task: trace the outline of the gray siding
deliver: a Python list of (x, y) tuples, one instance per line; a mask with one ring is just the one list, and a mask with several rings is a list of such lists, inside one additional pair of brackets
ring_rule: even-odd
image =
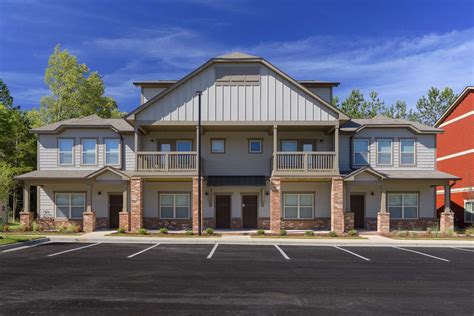
[(215, 85), (215, 67), (210, 67), (185, 83), (177, 89), (156, 102), (141, 112), (137, 114), (137, 121), (197, 121), (197, 98), (194, 91), (202, 90), (202, 121), (246, 121), (261, 122), (284, 121), (335, 121), (338, 116), (336, 112), (321, 104), (315, 99), (271, 70), (262, 65), (260, 85)]

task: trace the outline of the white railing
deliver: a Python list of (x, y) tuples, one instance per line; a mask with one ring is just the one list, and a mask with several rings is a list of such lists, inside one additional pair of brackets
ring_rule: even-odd
[(137, 155), (138, 164), (137, 165), (138, 170), (143, 171), (190, 171), (197, 170), (197, 152), (138, 152)]
[(276, 152), (276, 171), (314, 171), (331, 170), (335, 170), (335, 152)]

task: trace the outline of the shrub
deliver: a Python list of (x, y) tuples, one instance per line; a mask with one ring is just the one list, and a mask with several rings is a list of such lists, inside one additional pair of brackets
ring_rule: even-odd
[(142, 228), (141, 227), (138, 231), (139, 234), (143, 235), (147, 235), (149, 234), (147, 230), (148, 229)]
[(58, 227), (57, 226), (57, 230), (61, 233), (67, 232), (66, 231), (66, 226), (62, 225)]
[(348, 231), (348, 235), (351, 236), (356, 236), (358, 235), (358, 231), (354, 229), (352, 229)]
[(465, 230), (465, 234), (468, 235), (474, 236), (474, 226), (469, 226), (471, 227), (467, 227)]
[(18, 227), (18, 231), (25, 232), (28, 230), (26, 225), (22, 224), (21, 223)]
[(159, 229), (159, 232), (162, 234), (168, 234), (168, 229), (165, 227), (163, 227)]
[(332, 231), (331, 230), (328, 234), (329, 237), (337, 237), (338, 236), (336, 232)]
[(186, 230), (185, 234), (187, 235), (191, 235), (189, 236), (194, 235), (193, 231), (189, 229), (187, 230)]
[(285, 230), (280, 230), (280, 231), (279, 235), (282, 236), (287, 236), (287, 231)]
[(214, 233), (214, 229), (210, 227), (209, 227), (205, 229), (206, 234), (208, 235), (212, 235)]
[(453, 236), (454, 232), (453, 229), (446, 229), (443, 233), (443, 235), (448, 236)]
[(39, 224), (35, 221), (33, 221), (32, 224), (32, 231), (36, 232), (40, 230), (40, 228)]
[(314, 236), (314, 231), (310, 230), (306, 230), (308, 231), (305, 231), (304, 235), (307, 236)]
[(120, 226), (117, 230), (117, 234), (118, 233), (122, 234), (126, 232), (125, 228), (121, 227)]
[(65, 227), (65, 231), (68, 233), (77, 233), (81, 231), (79, 230), (81, 230), (79, 225), (73, 224), (69, 224)]
[(265, 233), (266, 232), (262, 229), (258, 229), (256, 233), (258, 235), (264, 235)]

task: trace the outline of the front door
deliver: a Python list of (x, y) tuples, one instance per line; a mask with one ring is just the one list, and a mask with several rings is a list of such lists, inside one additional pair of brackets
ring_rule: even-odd
[(113, 194), (109, 195), (109, 215), (110, 225), (109, 223), (110, 228), (119, 228), (119, 212), (121, 212), (123, 207), (123, 197), (120, 193), (120, 195), (116, 194)]
[(229, 195), (216, 195), (216, 204), (215, 202), (216, 208), (215, 212), (216, 214), (216, 228), (230, 228), (231, 226), (230, 222), (231, 220), (231, 196)]
[(257, 222), (258, 200), (258, 196), (256, 195), (244, 195), (242, 198), (242, 209), (243, 215), (242, 213), (243, 221), (243, 228), (257, 228)]
[(365, 196), (363, 195), (352, 195), (351, 194), (350, 199), (351, 212), (354, 212), (354, 227), (357, 228), (364, 228), (365, 200)]

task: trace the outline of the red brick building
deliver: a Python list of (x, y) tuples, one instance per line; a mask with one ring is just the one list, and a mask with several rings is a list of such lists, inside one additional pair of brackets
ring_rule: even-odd
[[(439, 120), (436, 122), (435, 127), (443, 129), (444, 133), (437, 135), (437, 169), (463, 178), (456, 182), (451, 189), (451, 208), (455, 214), (455, 223), (462, 227), (474, 224), (474, 86), (468, 86), (460, 95)], [(437, 204), (438, 212), (443, 210), (444, 201), (442, 188), (438, 188), (437, 195)]]

